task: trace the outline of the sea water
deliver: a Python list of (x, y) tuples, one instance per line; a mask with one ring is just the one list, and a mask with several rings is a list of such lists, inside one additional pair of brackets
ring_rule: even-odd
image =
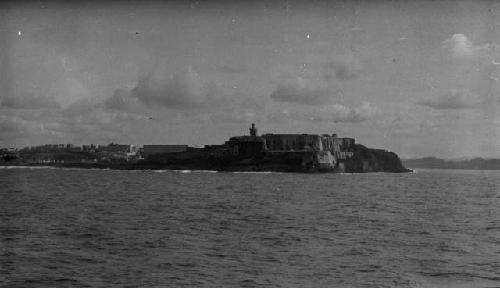
[(418, 170), (414, 173), (331, 174), (255, 173), (218, 173), (198, 171), (126, 171), (70, 169), (35, 169), (2, 167), (0, 171), (0, 287), (496, 287), (500, 286), (500, 171)]

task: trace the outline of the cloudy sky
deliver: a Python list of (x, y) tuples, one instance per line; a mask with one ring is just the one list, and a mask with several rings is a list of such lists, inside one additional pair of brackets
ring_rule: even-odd
[(281, 1), (244, 3), (240, 1), (208, 1), (90, 2), (84, 4), (43, 1), (0, 2), (0, 147), (55, 143), (84, 143), (180, 144), (198, 145), (222, 143), (230, 136), (247, 134), (250, 123), (255, 122), (261, 133), (336, 133), (340, 136), (352, 137), (369, 147), (389, 149), (404, 157), (436, 156), (441, 157), (500, 157), (500, 30), (500, 4), (493, 1), (322, 1)]

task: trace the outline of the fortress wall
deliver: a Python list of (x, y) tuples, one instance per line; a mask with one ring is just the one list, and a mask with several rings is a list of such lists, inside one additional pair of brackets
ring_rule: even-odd
[(347, 151), (353, 149), (355, 144), (355, 139), (353, 138), (339, 138), (342, 139), (342, 146), (341, 144), (342, 151)]
[(144, 145), (143, 148), (143, 155), (145, 158), (149, 158), (148, 157), (156, 154), (173, 153), (186, 152), (189, 146), (185, 145)]
[(265, 138), (266, 146), (267, 150), (274, 151), (288, 151), (293, 150), (297, 151), (304, 150), (323, 150), (323, 145), (321, 141), (321, 137), (319, 135), (303, 134), (265, 134), (260, 137)]

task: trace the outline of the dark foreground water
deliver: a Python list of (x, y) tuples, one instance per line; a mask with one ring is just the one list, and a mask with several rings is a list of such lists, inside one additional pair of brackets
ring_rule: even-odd
[(463, 171), (425, 170), (407, 174), (253, 174), (157, 171), (128, 171), (52, 169), (0, 169), (0, 287), (316, 287), (500, 287), (500, 171)]

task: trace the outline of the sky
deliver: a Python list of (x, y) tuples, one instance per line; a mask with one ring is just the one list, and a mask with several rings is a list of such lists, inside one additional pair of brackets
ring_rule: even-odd
[(1, 1), (0, 6), (0, 147), (19, 147), (49, 143), (106, 144), (113, 142), (135, 144), (186, 144), (197, 146), (222, 143), (232, 136), (247, 135), (250, 124), (255, 123), (260, 133), (284, 133), (337, 134), (341, 137), (351, 137), (366, 146), (394, 151), (403, 158), (434, 156), (445, 158), (480, 157), (500, 157), (500, 26), (500, 3), (493, 1), (256, 1), (111, 1), (70, 2), (42, 1)]

